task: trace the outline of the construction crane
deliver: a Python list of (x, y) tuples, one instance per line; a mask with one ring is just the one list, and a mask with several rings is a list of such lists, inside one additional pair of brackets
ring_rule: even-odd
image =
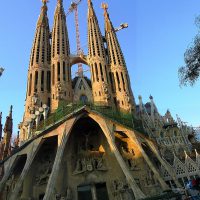
[(117, 32), (123, 29), (128, 28), (128, 23), (124, 23), (120, 24), (120, 26), (116, 28), (115, 27), (115, 32)]
[[(70, 8), (69, 8), (67, 13), (66, 14), (67, 17), (70, 13), (74, 12), (75, 16), (76, 34), (76, 38), (77, 48), (77, 53), (79, 56), (83, 54), (83, 52), (81, 48), (80, 35), (79, 27), (78, 12), (78, 6), (81, 2), (83, 0), (75, 0), (77, 1), (73, 1), (71, 4)], [(83, 68), (82, 63), (79, 63), (78, 66), (78, 75), (81, 77), (83, 77)]]
[(1, 77), (4, 71), (4, 68), (0, 67), (0, 77)]

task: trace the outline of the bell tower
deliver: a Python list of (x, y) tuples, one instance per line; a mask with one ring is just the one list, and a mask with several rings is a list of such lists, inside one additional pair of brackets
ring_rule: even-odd
[(51, 68), (52, 78), (51, 83), (52, 87), (51, 100), (51, 107), (52, 111), (56, 110), (58, 106), (60, 101), (72, 102), (72, 96), (73, 98), (72, 89), (71, 73), (70, 58), (70, 48), (67, 28), (66, 23), (66, 17), (63, 6), (63, 0), (57, 0), (57, 4), (54, 16), (54, 21), (52, 33), (52, 38), (51, 59)]
[(28, 73), (28, 79), (26, 99), (24, 119), (23, 121), (26, 122), (35, 111), (36, 109), (44, 104), (50, 106), (50, 94), (51, 90), (50, 83), (51, 76), (50, 69), (50, 38), (49, 23), (47, 15), (47, 0), (43, 0), (43, 5), (41, 9), (41, 11), (37, 24), (32, 50), (31, 52), (29, 68)]
[(110, 68), (109, 76), (111, 80), (112, 85), (112, 89), (113, 95), (116, 105), (120, 110), (128, 112), (134, 110), (135, 108), (135, 102), (131, 88), (130, 80), (125, 61), (115, 30), (111, 21), (107, 9), (108, 11), (108, 5), (104, 3), (103, 2), (102, 7), (104, 9), (105, 27), (105, 35), (107, 43), (108, 53), (108, 57)]
[(88, 58), (89, 66), (91, 67), (92, 87), (94, 103), (97, 104), (109, 106), (113, 106), (112, 105), (113, 100), (111, 92), (110, 82), (108, 74), (108, 67), (106, 59), (106, 55), (103, 38), (100, 29), (96, 15), (91, 0), (88, 0)]

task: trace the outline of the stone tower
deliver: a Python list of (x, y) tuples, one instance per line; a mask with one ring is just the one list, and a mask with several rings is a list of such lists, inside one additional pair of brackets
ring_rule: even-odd
[(104, 8), (105, 26), (105, 34), (107, 43), (108, 53), (108, 58), (110, 66), (109, 78), (110, 77), (111, 78), (112, 88), (113, 95), (115, 103), (118, 108), (123, 111), (130, 111), (135, 109), (135, 103), (131, 88), (129, 75), (127, 69), (124, 57), (117, 37), (116, 32), (110, 19), (108, 12), (107, 13), (108, 5), (106, 4), (102, 4), (103, 10)]
[(93, 95), (93, 99), (95, 104), (101, 104), (109, 106), (111, 105), (113, 101), (112, 97), (111, 92), (110, 82), (108, 74), (108, 68), (106, 58), (106, 53), (105, 51), (103, 39), (98, 22), (91, 0), (88, 0), (88, 63), (91, 68), (92, 85)]
[(12, 111), (12, 107), (11, 105), (9, 115), (7, 116), (5, 124), (3, 131), (4, 131), (4, 137), (2, 142), (3, 144), (3, 152), (2, 157), (3, 159), (7, 157), (9, 153), (9, 151), (11, 147), (11, 142), (13, 127)]
[(70, 49), (69, 44), (68, 33), (66, 23), (66, 17), (63, 6), (63, 0), (58, 0), (56, 8), (54, 17), (54, 21), (52, 33), (52, 40), (51, 61), (51, 67), (52, 79), (51, 83), (52, 87), (51, 86), (52, 91), (51, 98), (52, 102), (51, 103), (51, 108), (53, 112), (58, 106), (60, 101), (72, 102), (72, 89), (71, 76), (70, 55)]
[(35, 113), (36, 110), (44, 104), (50, 106), (50, 94), (51, 90), (50, 83), (51, 76), (50, 69), (50, 35), (49, 24), (47, 15), (47, 11), (48, 9), (46, 4), (47, 0), (43, 0), (43, 5), (41, 9), (41, 11), (37, 24), (31, 55), (28, 73), (28, 84), (27, 88), (26, 101), (24, 118), (23, 122), (29, 121), (30, 119), (31, 114)]

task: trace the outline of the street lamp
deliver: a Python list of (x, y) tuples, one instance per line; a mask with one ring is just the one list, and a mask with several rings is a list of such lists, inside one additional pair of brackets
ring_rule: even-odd
[(38, 126), (40, 121), (42, 116), (43, 116), (44, 120), (44, 122), (47, 118), (49, 110), (49, 107), (45, 104), (43, 104), (42, 107), (40, 107), (36, 110), (34, 114), (35, 118), (32, 118), (35, 120), (36, 124), (36, 129)]

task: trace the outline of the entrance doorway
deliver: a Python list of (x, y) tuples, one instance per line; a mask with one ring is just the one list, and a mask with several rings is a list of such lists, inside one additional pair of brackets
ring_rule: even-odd
[(78, 200), (109, 200), (106, 184), (107, 183), (96, 183), (98, 184), (94, 184), (88, 185), (78, 186)]

